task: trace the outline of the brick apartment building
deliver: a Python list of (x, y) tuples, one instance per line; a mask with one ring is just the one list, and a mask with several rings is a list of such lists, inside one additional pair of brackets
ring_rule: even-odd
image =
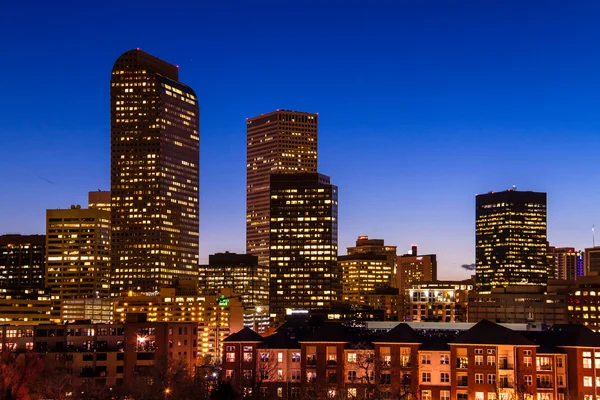
[(520, 399), (543, 400), (595, 400), (600, 392), (600, 335), (581, 325), (555, 325), (550, 330), (521, 332), (484, 320), (465, 331), (418, 331), (403, 323), (388, 331), (378, 332), (327, 322), (313, 329), (304, 326), (298, 330), (284, 326), (271, 336), (262, 337), (247, 328), (228, 337), (225, 341), (221, 380), (229, 382), (242, 397), (274, 399), (367, 399), (464, 400), (513, 400)]
[(0, 349), (18, 354), (29, 351), (37, 354), (43, 359), (46, 371), (61, 371), (70, 376), (70, 387), (79, 393), (90, 388), (112, 390), (122, 386), (133, 385), (140, 379), (151, 379), (155, 368), (162, 362), (168, 360), (176, 360), (187, 366), (189, 373), (194, 373), (197, 362), (197, 323), (139, 322), (128, 322), (124, 324), (103, 324), (77, 323), (60, 325), (50, 324), (24, 326), (6, 325), (0, 326)]

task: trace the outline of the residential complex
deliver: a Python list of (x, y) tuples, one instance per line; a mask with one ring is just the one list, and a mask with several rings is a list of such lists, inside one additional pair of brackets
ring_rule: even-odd
[[(43, 359), (47, 371), (54, 371), (54, 378), (63, 380), (65, 376), (69, 377), (69, 392), (99, 391), (98, 395), (103, 396), (122, 387), (126, 387), (133, 391), (135, 385), (140, 385), (140, 379), (152, 379), (161, 367), (162, 359), (179, 360), (189, 366), (188, 373), (193, 373), (198, 357), (197, 352), (198, 330), (195, 324), (135, 321), (124, 324), (95, 324), (85, 323), (20, 326), (6, 325), (0, 326), (0, 344), (2, 349), (18, 354), (25, 352), (32, 352)], [(68, 396), (64, 391), (59, 396)]]
[(436, 399), (450, 400), (513, 399), (520, 398), (564, 400), (573, 398), (592, 400), (600, 388), (600, 380), (596, 379), (600, 365), (600, 336), (580, 325), (559, 324), (546, 331), (518, 331), (484, 320), (465, 330), (456, 331), (448, 324), (438, 324), (437, 329), (415, 329), (403, 322), (390, 329), (374, 330), (327, 322), (312, 328), (304, 326), (284, 326), (271, 336), (261, 337), (247, 328), (230, 336), (225, 341), (221, 380), (231, 383), (236, 392), (248, 397), (256, 393), (273, 398), (361, 398), (396, 399), (411, 398), (431, 400)]
[(125, 291), (154, 292), (161, 286), (171, 284), (175, 277), (198, 277), (199, 223), (199, 113), (198, 100), (193, 90), (178, 80), (179, 68), (138, 49), (122, 53), (113, 66), (110, 84), (111, 160), (111, 217), (112, 225), (111, 290), (114, 297)]

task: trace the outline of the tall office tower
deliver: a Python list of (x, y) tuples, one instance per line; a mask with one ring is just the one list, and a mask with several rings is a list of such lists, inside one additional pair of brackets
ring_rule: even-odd
[(481, 293), (489, 293), (493, 291), (530, 291), (547, 287), (547, 194), (543, 193), (527, 191), (508, 190), (503, 192), (493, 192), (476, 196), (476, 292)]
[(586, 248), (584, 255), (585, 271), (585, 275), (591, 275), (596, 274), (600, 275), (600, 246), (594, 246), (596, 247)]
[(46, 262), (46, 239), (45, 235), (2, 235), (0, 238), (0, 297), (19, 298), (35, 298), (39, 291), (43, 290), (45, 286)]
[(46, 254), (47, 263), (46, 286), (50, 292), (52, 300), (52, 315), (54, 319), (60, 319), (61, 302), (74, 299), (108, 297), (110, 293), (110, 247), (111, 241), (110, 212), (97, 209), (82, 209), (77, 205), (68, 209), (46, 210)]
[(574, 248), (570, 247), (557, 248), (553, 246), (548, 246), (548, 258), (551, 263), (550, 267), (548, 270), (548, 279), (573, 280), (577, 279), (578, 261), (578, 253)]
[(282, 173), (316, 173), (318, 157), (318, 114), (282, 110), (247, 119), (247, 173), (246, 252), (258, 257), (259, 265), (269, 265), (269, 228), (270, 224), (269, 207), (269, 189), (270, 175)]
[(178, 81), (178, 68), (138, 49), (129, 51), (118, 58), (113, 67), (111, 81), (111, 215), (112, 226), (111, 289), (113, 297), (127, 290), (153, 292), (163, 285), (170, 284), (174, 278), (190, 278), (198, 276), (199, 240), (199, 109), (196, 95), (191, 88)]
[(355, 305), (366, 305), (369, 294), (374, 293), (377, 288), (387, 288), (396, 286), (396, 246), (385, 246), (383, 239), (369, 239), (368, 236), (360, 236), (356, 242), (356, 247), (350, 247), (347, 249), (348, 255), (338, 257), (338, 262), (342, 277), (342, 301)]
[(110, 212), (111, 208), (111, 195), (110, 191), (105, 191), (97, 190), (99, 191), (88, 192), (88, 208), (105, 210)]
[(239, 254), (226, 252), (209, 255), (209, 265), (200, 266), (200, 288), (202, 293), (218, 294), (222, 292), (224, 288), (231, 288), (235, 294), (240, 296), (242, 302), (245, 307), (268, 307), (269, 300), (269, 270), (267, 266), (259, 266), (257, 257), (247, 254)]
[(324, 175), (315, 173), (303, 174), (276, 174), (271, 176), (270, 205), (270, 312), (280, 318), (284, 316), (287, 309), (297, 310), (326, 309), (339, 300), (341, 289), (340, 275), (337, 263), (338, 229), (338, 188), (330, 183), (330, 178)]

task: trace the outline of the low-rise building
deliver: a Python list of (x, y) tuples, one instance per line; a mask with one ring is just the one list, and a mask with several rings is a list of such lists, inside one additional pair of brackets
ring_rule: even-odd
[[(38, 355), (43, 359), (45, 371), (59, 371), (68, 377), (70, 391), (83, 392), (90, 390), (104, 390), (108, 391), (125, 386), (132, 387), (138, 379), (153, 376), (158, 368), (164, 368), (163, 360), (176, 360), (186, 366), (188, 373), (193, 375), (197, 361), (197, 324), (189, 323), (161, 322), (145, 322), (141, 320), (122, 324), (96, 324), (79, 322), (72, 324), (6, 325), (0, 326), (0, 349), (18, 354), (30, 352)], [(60, 393), (61, 399), (69, 394)]]
[(192, 322), (198, 327), (198, 350), (201, 357), (218, 357), (224, 340), (230, 333), (238, 331), (244, 327), (244, 310), (238, 295), (234, 295), (230, 288), (226, 288), (218, 295), (186, 295), (178, 293), (176, 288), (165, 287), (160, 289), (160, 292), (147, 294), (130, 292), (128, 296), (122, 296), (116, 301), (114, 311), (114, 321), (119, 322), (125, 322), (128, 314), (133, 313), (144, 314), (149, 322)]
[(414, 284), (407, 291), (406, 301), (407, 321), (423, 322), (427, 321), (438, 322), (466, 322), (467, 318), (467, 313), (468, 295), (473, 289), (473, 285), (471, 281), (436, 281), (432, 282), (425, 282)]
[(402, 322), (391, 329), (379, 332), (369, 331), (347, 324), (327, 322), (310, 330), (305, 324), (297, 329), (281, 329), (271, 336), (262, 337), (247, 328), (227, 338), (221, 380), (231, 383), (234, 390), (247, 397), (259, 392), (266, 398), (309, 398), (313, 399), (354, 398), (441, 400), (459, 399), (465, 400), (536, 399), (566, 400), (574, 398), (592, 400), (600, 387), (600, 379), (596, 379), (596, 368), (600, 368), (600, 336), (582, 325), (557, 324), (547, 331), (517, 331), (485, 320), (459, 332), (453, 331), (450, 324), (444, 324), (445, 330), (415, 330), (408, 324)]

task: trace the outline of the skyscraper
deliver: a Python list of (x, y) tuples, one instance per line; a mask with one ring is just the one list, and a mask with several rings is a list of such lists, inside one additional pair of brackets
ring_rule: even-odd
[(327, 176), (314, 173), (304, 174), (277, 174), (271, 176), (270, 227), (270, 312), (281, 318), (285, 315), (287, 309), (299, 309), (303, 310), (331, 308), (332, 303), (338, 302), (341, 291), (340, 273), (337, 263), (338, 229), (338, 191)]
[(508, 190), (503, 192), (493, 192), (476, 196), (476, 289), (478, 293), (488, 293), (495, 289), (516, 291), (523, 290), (528, 291), (547, 286), (547, 206), (546, 193), (526, 191)]
[(246, 226), (246, 249), (247, 253), (257, 256), (260, 265), (269, 265), (269, 226), (270, 222), (269, 209), (269, 183), (271, 174), (288, 173), (316, 173), (318, 158), (318, 115), (309, 113), (284, 110), (277, 111), (247, 119), (247, 203)]
[(126, 52), (117, 59), (112, 70), (111, 83), (111, 176), (112, 265), (111, 278), (112, 296), (127, 290), (153, 292), (176, 277), (198, 277), (199, 206), (199, 109), (196, 95), (192, 89), (178, 81), (178, 68), (138, 49)]
[(46, 285), (52, 297), (52, 315), (55, 320), (60, 320), (61, 303), (65, 300), (101, 297), (106, 297), (110, 295), (109, 277), (110, 273), (110, 213), (104, 210), (96, 209), (82, 209), (78, 206), (73, 206), (69, 209), (47, 210), (46, 215), (46, 240), (47, 262)]

